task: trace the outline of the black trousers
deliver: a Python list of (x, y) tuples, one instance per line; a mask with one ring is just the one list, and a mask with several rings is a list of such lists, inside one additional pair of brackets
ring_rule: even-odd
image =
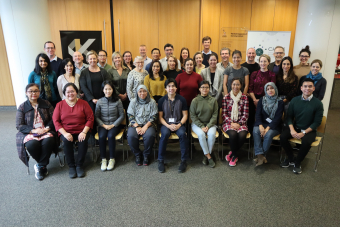
[[(94, 120), (94, 121), (93, 127), (90, 133), (91, 133), (94, 137), (97, 132), (97, 127), (98, 125), (96, 120)], [(89, 104), (92, 110), (94, 115), (95, 115), (96, 103), (95, 105), (92, 101), (88, 101)]]
[[(295, 162), (295, 163), (298, 167), (304, 159), (305, 157), (308, 153), (311, 147), (311, 144), (315, 141), (316, 135), (316, 131), (312, 131), (305, 135), (301, 138), (301, 142), (302, 142), (297, 156)], [(293, 138), (290, 132), (290, 129), (287, 125), (283, 130), (281, 135), (280, 136), (280, 142), (286, 153), (290, 162), (294, 162), (294, 157), (293, 150), (289, 141), (289, 139)], [(298, 133), (301, 132), (301, 129), (296, 129), (295, 127), (295, 129)]]
[(246, 139), (246, 137), (248, 133), (248, 131), (243, 131), (239, 132), (239, 133), (234, 130), (229, 130), (226, 132), (229, 136), (229, 142), (232, 153), (232, 155), (230, 156), (236, 157), (239, 150), (243, 145)]
[(106, 129), (102, 127), (98, 127), (99, 143), (100, 150), (100, 154), (102, 159), (106, 159), (106, 141), (108, 141), (110, 158), (111, 159), (115, 158), (115, 152), (116, 142), (115, 138), (118, 133), (120, 132), (120, 128), (119, 127), (115, 127), (109, 130), (106, 130)]
[(73, 138), (73, 142), (68, 141), (62, 134), (61, 137), (61, 138), (64, 143), (64, 152), (66, 157), (66, 161), (69, 167), (82, 167), (84, 162), (88, 147), (88, 140), (90, 135), (87, 133), (85, 140), (81, 142), (78, 142), (78, 152), (77, 161), (75, 161), (74, 154), (73, 144), (74, 144), (77, 139), (78, 141), (78, 135), (80, 134), (72, 134)]
[(46, 167), (49, 163), (49, 159), (51, 155), (53, 148), (55, 145), (55, 139), (52, 137), (48, 137), (50, 138), (46, 138), (40, 141), (34, 140), (29, 141), (25, 143), (25, 146), (30, 155), (37, 161), (38, 165), (38, 166), (42, 166)]

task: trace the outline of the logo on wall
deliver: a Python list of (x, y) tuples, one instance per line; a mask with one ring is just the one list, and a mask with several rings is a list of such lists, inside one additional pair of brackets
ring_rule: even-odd
[(72, 58), (74, 52), (78, 51), (82, 54), (84, 58), (84, 62), (85, 62), (88, 51), (93, 50), (97, 51), (101, 49), (102, 49), (102, 36), (101, 31), (60, 31), (61, 42), (63, 59), (68, 58)]

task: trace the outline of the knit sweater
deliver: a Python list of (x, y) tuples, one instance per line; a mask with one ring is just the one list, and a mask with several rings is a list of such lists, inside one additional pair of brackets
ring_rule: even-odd
[(205, 97), (200, 96), (202, 95), (197, 95), (197, 97), (193, 99), (190, 108), (190, 116), (193, 123), (197, 126), (201, 128), (202, 128), (206, 126), (210, 128), (215, 125), (216, 125), (217, 121), (218, 111), (218, 105), (216, 99), (212, 97), (209, 95)]
[(303, 76), (307, 76), (305, 75), (309, 74), (310, 70), (310, 66), (309, 64), (307, 65), (302, 65), (300, 64), (293, 67), (293, 69), (295, 74), (298, 78), (299, 79)]
[(183, 72), (176, 77), (177, 87), (177, 94), (179, 94), (185, 98), (187, 102), (188, 107), (189, 106), (191, 105), (191, 101), (196, 97), (199, 92), (199, 83), (203, 80), (201, 76), (202, 75), (196, 74), (198, 73), (193, 72), (190, 74), (185, 73), (187, 72)]
[(165, 89), (164, 84), (167, 79), (165, 75), (163, 79), (164, 80), (160, 80), (160, 77), (159, 77), (154, 80), (151, 79), (149, 75), (147, 75), (144, 80), (144, 84), (147, 88), (152, 99), (155, 96), (163, 96), (167, 93)]
[(297, 96), (291, 100), (288, 111), (287, 118), (287, 123), (288, 125), (292, 125), (294, 121), (294, 126), (299, 129), (305, 130), (310, 127), (311, 128), (315, 131), (320, 124), (321, 124), (323, 116), (323, 111), (324, 111), (322, 102), (321, 101), (314, 97), (309, 101), (302, 100), (302, 96)]

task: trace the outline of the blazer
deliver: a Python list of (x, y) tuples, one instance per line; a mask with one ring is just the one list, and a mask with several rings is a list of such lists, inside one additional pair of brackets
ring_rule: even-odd
[[(17, 150), (19, 157), (24, 164), (28, 167), (28, 156), (25, 149), (24, 142), (23, 144), (24, 139), (30, 132), (33, 128), (35, 110), (34, 109), (28, 99), (18, 107), (16, 115), (16, 127), (18, 131), (16, 135), (16, 140)], [(38, 98), (38, 108), (37, 108), (46, 128), (48, 125), (50, 128), (50, 133), (54, 136), (56, 145), (53, 150), (54, 154), (58, 152), (58, 147), (59, 141), (55, 129), (52, 118), (53, 113), (54, 109), (52, 105), (46, 100)], [(25, 153), (27, 158), (27, 162), (26, 163)]]
[[(89, 70), (89, 68), (85, 68), (81, 73), (79, 81), (80, 87), (80, 88), (84, 93), (84, 99), (89, 102), (90, 101), (93, 99), (94, 99), (92, 88), (91, 78)], [(104, 81), (106, 80), (110, 80), (110, 77), (106, 70), (102, 68), (100, 68), (100, 72)]]

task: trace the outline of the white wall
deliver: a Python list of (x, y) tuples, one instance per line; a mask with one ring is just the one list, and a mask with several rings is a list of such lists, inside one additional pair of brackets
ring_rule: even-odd
[(34, 69), (36, 56), (41, 52), (43, 52), (43, 46), (46, 41), (51, 40), (51, 35), (48, 12), (48, 4), (47, 0), (0, 0), (0, 13), (6, 47), (14, 94), (17, 107), (26, 100), (24, 91), (28, 81), (28, 75)]
[(339, 24), (340, 20), (340, 0), (300, 0), (298, 14), (294, 47), (293, 56), (293, 61), (296, 66), (300, 62), (299, 57), (299, 51), (307, 45), (310, 46), (311, 53), (310, 62), (316, 59), (320, 59), (323, 63), (323, 67), (321, 71), (324, 77), (327, 81), (327, 86), (325, 95), (323, 100), (324, 108), (324, 115), (327, 116), (329, 106), (332, 87), (334, 79), (335, 68), (337, 59), (340, 42), (340, 28)]

